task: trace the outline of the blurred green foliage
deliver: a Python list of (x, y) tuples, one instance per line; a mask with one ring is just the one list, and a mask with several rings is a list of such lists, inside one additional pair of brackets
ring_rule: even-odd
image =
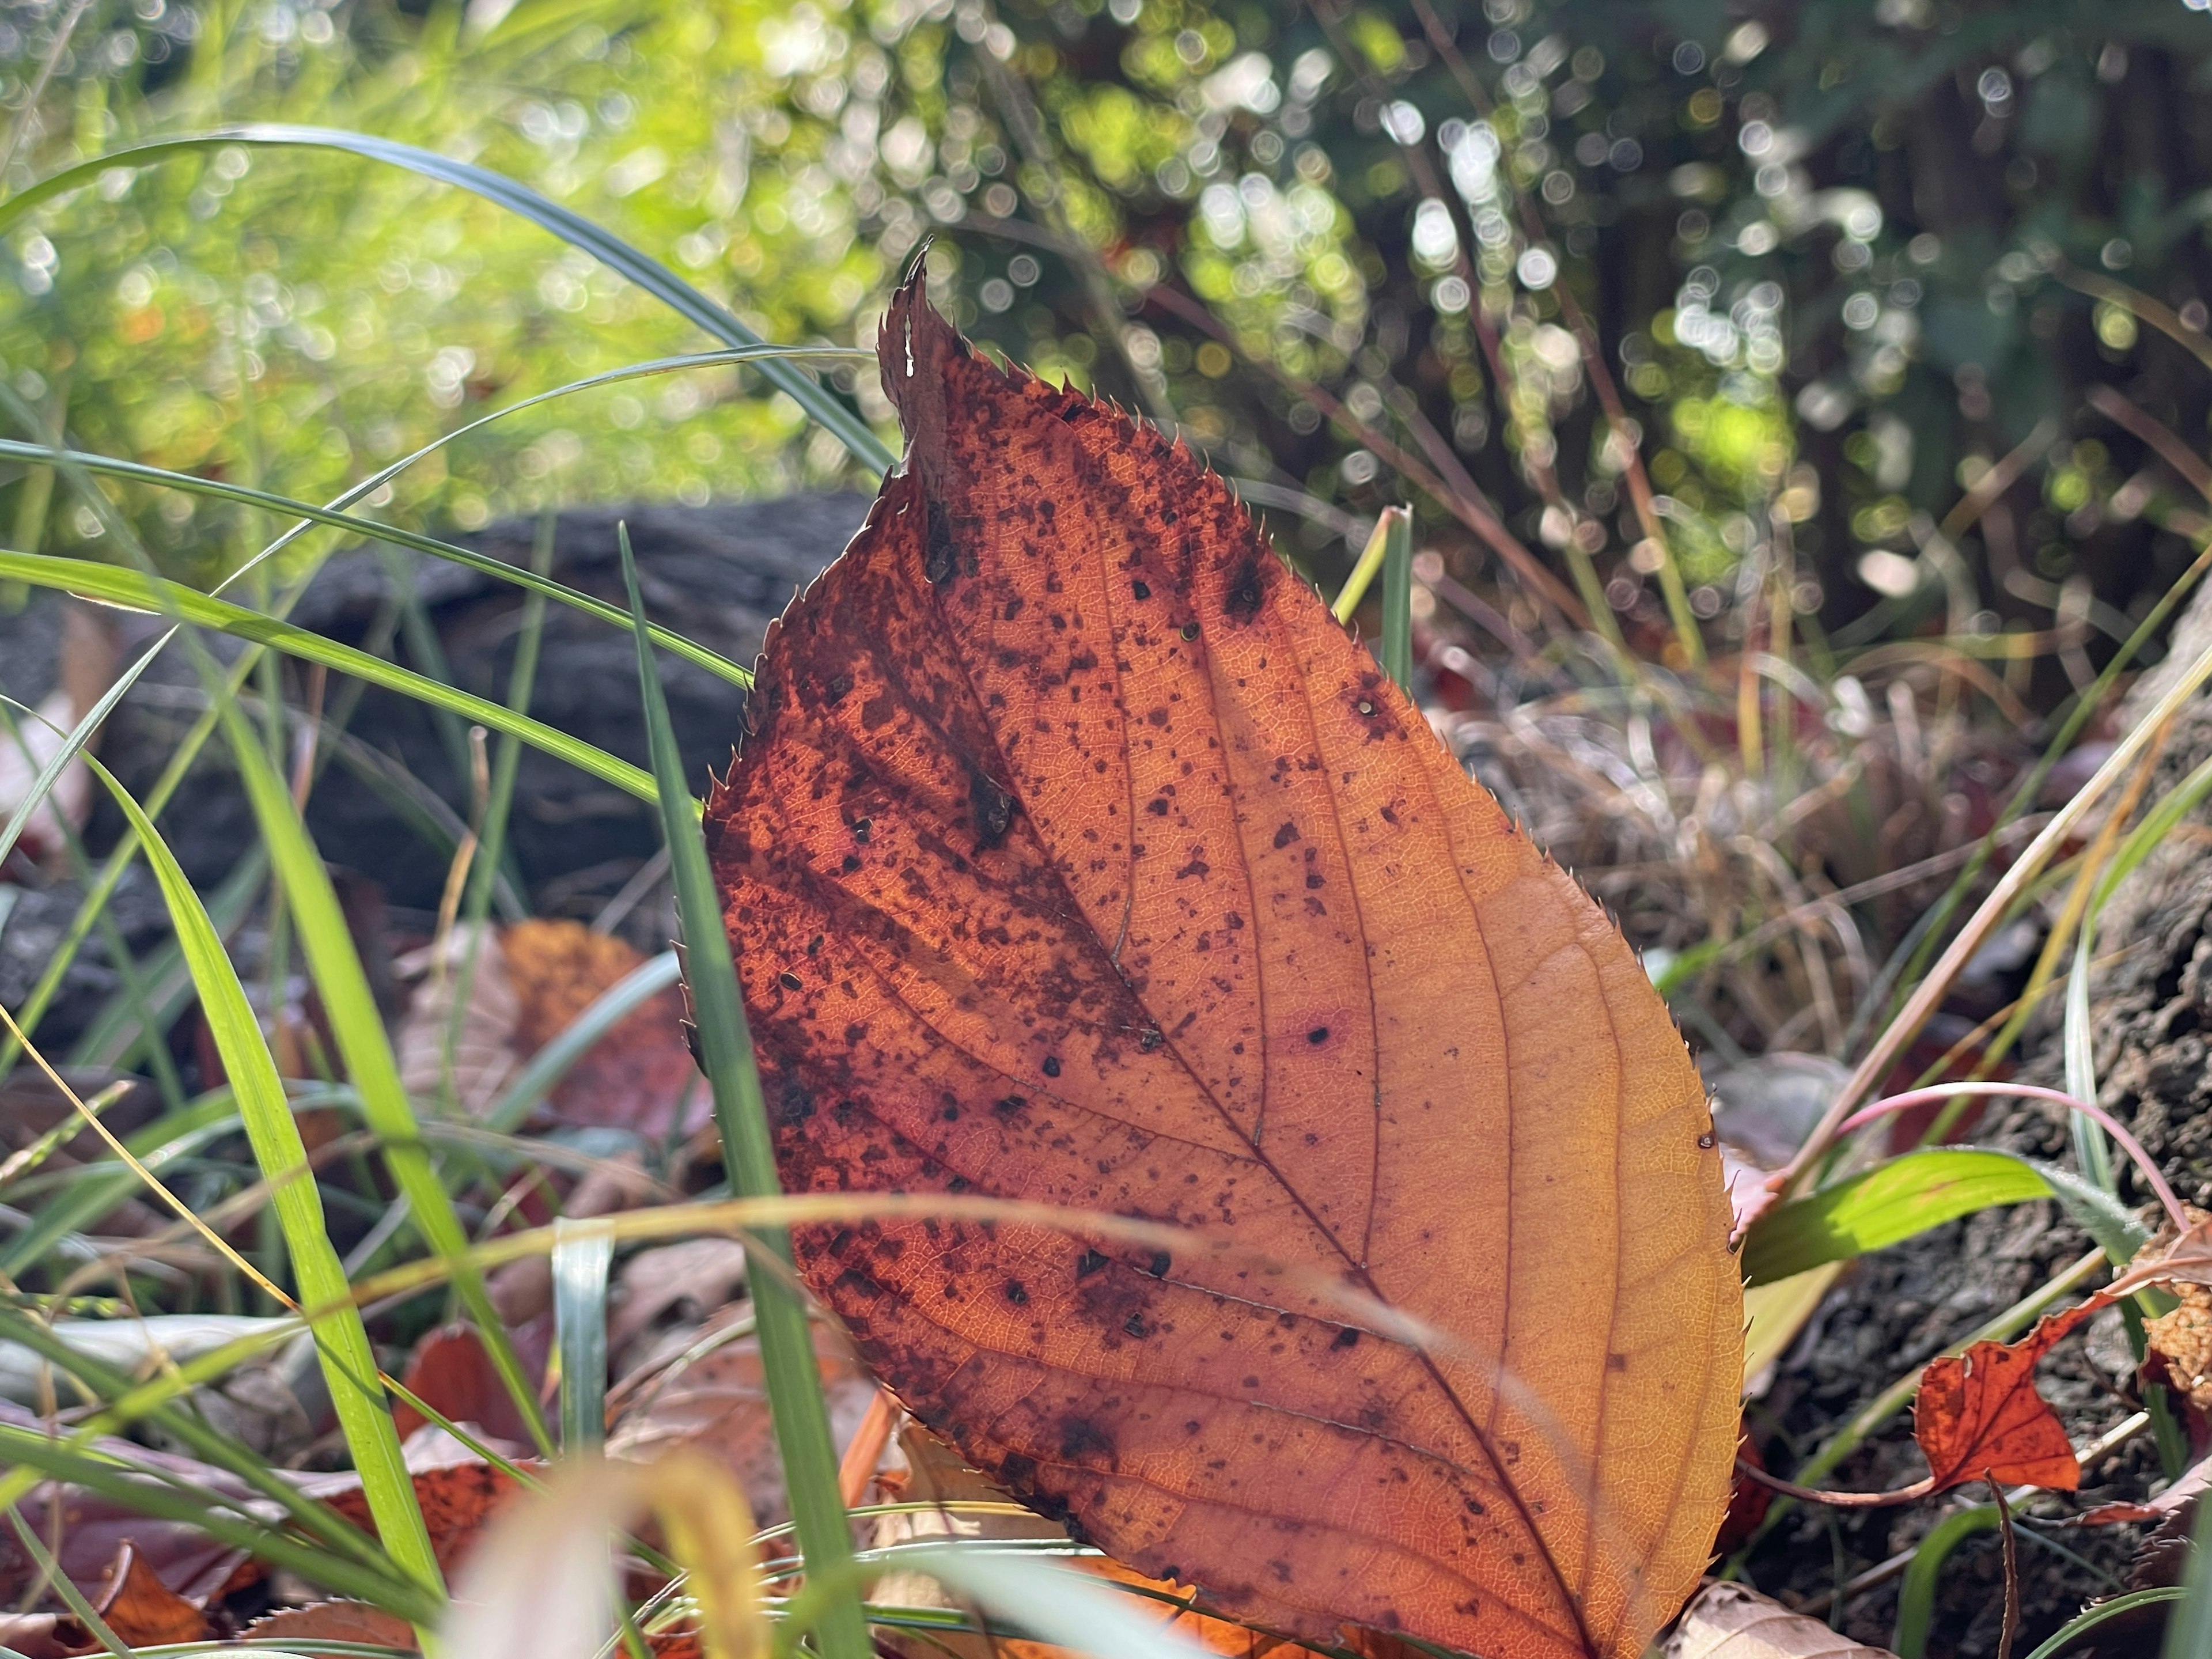
[[(94, 0), (56, 58), (68, 0), (0, 7), (1, 99), (23, 129), (8, 182), (151, 136), (253, 118), (356, 127), (462, 156), (520, 179), (666, 260), (773, 338), (868, 343), (885, 289), (927, 235), (939, 297), (983, 343), (1132, 403), (1207, 452), (1324, 574), (1385, 501), (1414, 498), (1425, 539), (1527, 629), (1540, 614), (1473, 534), (1392, 469), (1401, 453), (1467, 498), (1478, 490), (1546, 562), (1585, 568), (1638, 647), (1666, 647), (1655, 519), (1715, 647), (1742, 636), (1770, 580), (1844, 645), (1917, 630), (2073, 641), (2023, 646), (2010, 678), (2048, 702), (2183, 564), (2203, 507), (2143, 441), (2161, 423), (2194, 451), (2206, 441), (2212, 18), (2182, 0), (1808, 0), (1795, 5), (1455, 0), (1276, 7), (1223, 0), (738, 0), (713, 6), (574, 0), (397, 7), (374, 0)], [(88, 446), (319, 498), (467, 416), (586, 373), (700, 343), (677, 321), (551, 238), (460, 194), (352, 161), (236, 151), (110, 176), (11, 239), (0, 355), (17, 391)], [(403, 482), (386, 511), (467, 527), (554, 499), (752, 494), (850, 478), (842, 451), (736, 370), (589, 393), (469, 441)], [(174, 496), (131, 503), (167, 558), (202, 576), (234, 560), (260, 529)], [(76, 551), (98, 529), (28, 476), (11, 489), (17, 536)], [(1953, 549), (1937, 520), (2030, 436), (2013, 482)], [(2126, 431), (2087, 400), (2101, 384), (2144, 416)], [(1604, 420), (1595, 371), (1620, 386), (1626, 428)], [(888, 411), (862, 376), (840, 382), (880, 426)], [(1633, 510), (1638, 465), (1659, 495), (1650, 519)], [(52, 84), (27, 115), (27, 88), (52, 58)]]

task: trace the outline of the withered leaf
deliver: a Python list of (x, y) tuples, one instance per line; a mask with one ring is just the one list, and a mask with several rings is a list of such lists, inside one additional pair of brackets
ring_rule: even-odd
[[(909, 283), (894, 300), (878, 359), (910, 443), (856, 542), (771, 631), (733, 775), (709, 802), (709, 830), (789, 1188), (997, 1194), (1201, 1228), (1243, 1253), (1139, 1251), (1036, 1227), (908, 1221), (805, 1230), (801, 1267), (907, 1405), (988, 1474), (1148, 1576), (1199, 1584), (1213, 1607), (1311, 1638), (1352, 1624), (1397, 1629), (1503, 1659), (1635, 1653), (1694, 1587), (1726, 1503), (1737, 1423), (1741, 1295), (1705, 1094), (1660, 1000), (1599, 908), (1522, 836), (1269, 545), (1226, 488), (1181, 447), (1110, 407), (978, 359)], [(1363, 1326), (1317, 1279), (1343, 1284), (1450, 1335), (1427, 1352)]]
[(2065, 1427), (2034, 1386), (2035, 1364), (2061, 1340), (2105, 1303), (2100, 1298), (2043, 1319), (2028, 1336), (2014, 1342), (1977, 1341), (1960, 1355), (1941, 1357), (1924, 1368), (1915, 1402), (1914, 1434), (1929, 1466), (1933, 1492), (1980, 1479), (2069, 1491), (2079, 1486), (2080, 1467)]
[(1889, 1652), (1856, 1643), (1832, 1630), (1825, 1621), (1801, 1614), (1738, 1583), (1716, 1581), (1706, 1585), (1683, 1613), (1676, 1627), (1659, 1650), (1659, 1659), (1894, 1659)]

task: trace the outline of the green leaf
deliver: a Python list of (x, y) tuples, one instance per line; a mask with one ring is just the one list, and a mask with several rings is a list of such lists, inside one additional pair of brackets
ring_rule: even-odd
[(538, 1413), (536, 1396), (475, 1265), (467, 1258), (469, 1239), (420, 1133), (375, 999), (331, 879), (287, 787), (236, 702), (225, 702), (219, 712), (243, 785), (287, 902), (337, 1050), (396, 1184), (410, 1206), (415, 1224), (436, 1255), (452, 1265), (456, 1287), (476, 1322), (486, 1351), (544, 1452), (550, 1455), (552, 1444)]
[(588, 744), (497, 703), (447, 686), (321, 635), (185, 586), (104, 563), (0, 550), (0, 576), (216, 629), (451, 711), (464, 720), (512, 735), (642, 800), (656, 799), (651, 777), (641, 769)]
[[(302, 1300), (316, 1312), (311, 1322), (330, 1392), (384, 1545), (402, 1572), (434, 1595), (442, 1591), (443, 1581), (404, 1462), (392, 1419), (377, 1382), (378, 1366), (337, 1252), (329, 1236), (318, 1187), (271, 1053), (219, 934), (176, 859), (133, 797), (97, 761), (90, 763), (136, 831), (171, 913), (172, 923), (199, 994), (204, 1015), (258, 1164), (271, 1188), (271, 1206), (279, 1220)], [(246, 745), (267, 766), (248, 732)]]
[[(0, 234), (42, 203), (92, 184), (112, 168), (143, 167), (169, 157), (230, 146), (317, 149), (349, 153), (465, 189), (526, 218), (595, 258), (648, 292), (712, 337), (737, 348), (766, 343), (735, 316), (667, 269), (598, 225), (501, 174), (393, 140), (334, 129), (270, 124), (238, 126), (137, 146), (70, 166), (0, 204)], [(762, 365), (762, 374), (840, 440), (859, 462), (878, 472), (888, 471), (896, 459), (868, 428), (831, 390), (787, 362), (771, 361)]]
[[(739, 1197), (775, 1196), (781, 1193), (768, 1117), (721, 906), (714, 886), (696, 802), (688, 792), (647, 631), (625, 526), (618, 530), (658, 798), (686, 951), (690, 996), (732, 1189)], [(750, 1281), (772, 1421), (783, 1462), (795, 1528), (810, 1575), (825, 1575), (843, 1586), (822, 1612), (818, 1634), (823, 1659), (869, 1659), (872, 1649), (854, 1586), (842, 1577), (853, 1565), (849, 1525), (839, 1492), (838, 1467), (805, 1304), (790, 1276), (792, 1261), (787, 1232), (777, 1228), (756, 1233), (753, 1243), (770, 1261), (757, 1265)]]
[(604, 1443), (608, 1355), (607, 1289), (614, 1240), (606, 1231), (556, 1220), (556, 1238), (550, 1255), (556, 1345), (560, 1358), (560, 1437), (562, 1450), (569, 1456), (592, 1454)]
[(1984, 1208), (2054, 1195), (2046, 1176), (2010, 1153), (1976, 1148), (1944, 1148), (1910, 1153), (1771, 1211), (1752, 1226), (1742, 1256), (1747, 1283), (1770, 1283), (1812, 1268), (1887, 1247), (1946, 1222)]

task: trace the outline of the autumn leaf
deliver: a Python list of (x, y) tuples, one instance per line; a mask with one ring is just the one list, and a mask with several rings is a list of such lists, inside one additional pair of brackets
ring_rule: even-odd
[[(706, 1121), (709, 1103), (683, 1035), (681, 994), (672, 987), (626, 1016), (578, 1061), (550, 1097), (555, 1115), (565, 1123), (623, 1127), (655, 1140), (666, 1138), (682, 1110), (685, 1133)], [(531, 919), (502, 930), (504, 969), (518, 1001), (515, 1048), (525, 1058), (559, 1036), (599, 995), (644, 964), (645, 958), (627, 943), (571, 921)]]
[(2058, 1342), (2101, 1310), (2154, 1284), (2189, 1291), (2212, 1280), (2212, 1223), (2199, 1219), (2177, 1238), (2153, 1242), (2107, 1286), (2073, 1308), (2044, 1317), (2027, 1336), (2010, 1343), (1978, 1340), (1960, 1355), (1938, 1358), (1923, 1370), (1915, 1403), (1915, 1433), (1931, 1474), (1911, 1491), (1920, 1496), (1982, 1479), (2069, 1492), (2078, 1488), (2081, 1468), (2063, 1425), (2034, 1385), (2034, 1367)]
[[(1737, 1423), (1741, 1298), (1705, 1094), (1660, 999), (1597, 906), (1517, 832), (1212, 477), (1181, 447), (1113, 409), (981, 360), (908, 284), (895, 299), (878, 356), (910, 444), (854, 544), (771, 630), (733, 775), (709, 801), (708, 825), (789, 1188), (995, 1194), (1195, 1227), (1242, 1251), (1135, 1251), (1036, 1227), (901, 1220), (802, 1231), (801, 1269), (906, 1404), (981, 1469), (1148, 1577), (1198, 1583), (1211, 1607), (1310, 1638), (1376, 1626), (1505, 1658), (1634, 1654), (1695, 1586), (1727, 1501)], [(1330, 1281), (1449, 1335), (1425, 1352), (1362, 1322)]]
[(1929, 1493), (1982, 1479), (2071, 1492), (2079, 1485), (2080, 1468), (2072, 1443), (2057, 1416), (2036, 1390), (2033, 1374), (2038, 1361), (2102, 1304), (2100, 1299), (2043, 1319), (2028, 1336), (2014, 1342), (1977, 1341), (1960, 1355), (1941, 1357), (1924, 1369), (1915, 1402), (1915, 1435), (1930, 1469)]

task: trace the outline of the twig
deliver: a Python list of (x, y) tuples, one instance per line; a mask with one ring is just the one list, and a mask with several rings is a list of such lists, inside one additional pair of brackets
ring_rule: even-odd
[(1998, 1513), (2002, 1547), (2004, 1591), (2004, 1605), (1996, 1659), (2010, 1659), (2020, 1624), (2021, 1591), (2017, 1541), (2010, 1506), (2002, 1488), (1992, 1473), (1988, 1477), (1988, 1484)]

